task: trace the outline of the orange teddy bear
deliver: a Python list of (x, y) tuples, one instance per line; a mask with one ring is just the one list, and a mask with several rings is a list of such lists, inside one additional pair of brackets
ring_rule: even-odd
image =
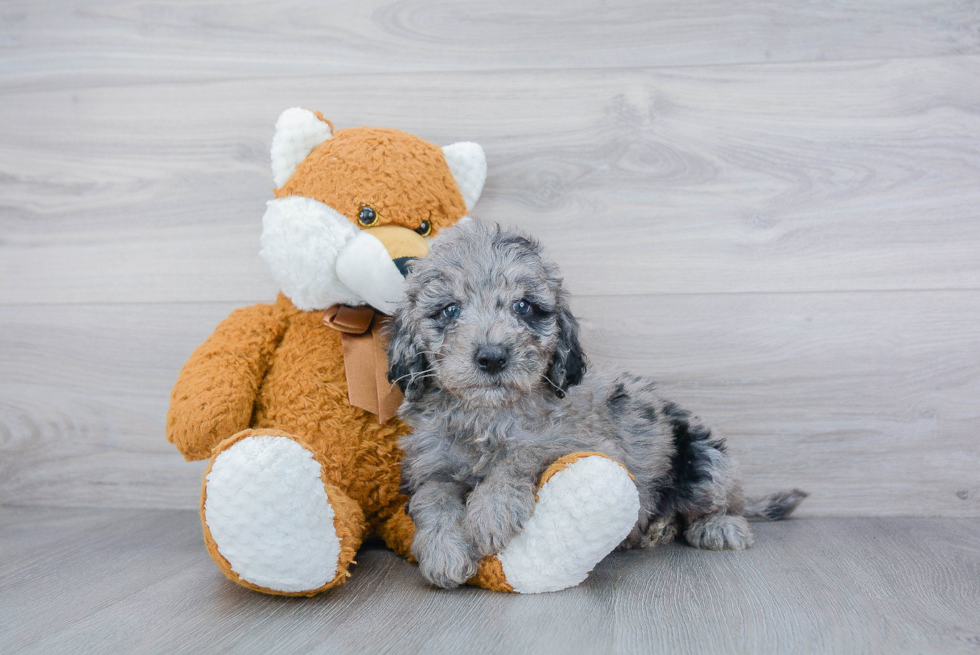
[[(388, 314), (402, 297), (406, 261), (428, 254), (428, 238), (463, 219), (481, 194), (486, 175), (486, 158), (479, 144), (464, 142), (441, 148), (399, 130), (363, 127), (336, 131), (319, 113), (297, 108), (286, 110), (277, 121), (271, 155), (276, 192), (264, 215), (261, 253), (282, 289), (276, 302), (235, 310), (196, 351), (183, 368), (172, 392), (166, 436), (188, 460), (211, 459), (202, 487), (201, 514), (207, 550), (224, 573), (236, 583), (269, 594), (309, 596), (345, 582), (356, 551), (365, 538), (377, 534), (398, 554), (409, 558), (414, 530), (400, 486), (398, 438), (408, 430), (399, 419), (388, 420), (402, 401), (396, 386), (387, 383), (382, 329), (385, 318), (364, 305)], [(548, 591), (577, 584), (628, 532), (637, 514), (610, 521), (611, 507), (633, 507), (636, 491), (622, 467), (579, 456), (555, 464), (543, 477), (553, 489), (543, 489), (535, 517), (511, 551), (483, 561), (473, 584), (505, 591)], [(623, 489), (582, 515), (584, 504), (574, 498), (599, 484)], [(562, 535), (551, 534), (556, 524), (567, 526)]]

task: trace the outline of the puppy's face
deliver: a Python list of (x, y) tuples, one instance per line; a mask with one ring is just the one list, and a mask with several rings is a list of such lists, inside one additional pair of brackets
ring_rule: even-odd
[(390, 378), (401, 386), (410, 400), (427, 389), (436, 387), (474, 407), (503, 407), (514, 403), (524, 394), (541, 392), (543, 388), (562, 397), (566, 388), (580, 381), (585, 366), (577, 338), (577, 324), (569, 312), (556, 265), (542, 258), (538, 244), (519, 234), (470, 220), (435, 240), (428, 258), (414, 262), (406, 282), (407, 299), (397, 311), (389, 354)]

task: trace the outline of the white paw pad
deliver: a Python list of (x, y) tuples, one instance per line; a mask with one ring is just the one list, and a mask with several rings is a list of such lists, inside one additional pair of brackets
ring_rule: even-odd
[(205, 521), (221, 555), (229, 562), (233, 571), (247, 582), (280, 592), (298, 592), (318, 589), (335, 578), (341, 546), (334, 525), (334, 511), (328, 499), (321, 476), (321, 467), (310, 452), (292, 439), (275, 436), (253, 436), (242, 439), (217, 456), (206, 479)]
[(589, 456), (578, 460), (553, 475), (539, 491), (534, 513), (522, 532), (498, 556), (508, 583), (517, 593), (538, 593), (556, 591), (580, 584), (594, 567), (628, 535), (637, 521), (640, 507), (637, 489), (625, 469), (613, 460), (600, 456)]

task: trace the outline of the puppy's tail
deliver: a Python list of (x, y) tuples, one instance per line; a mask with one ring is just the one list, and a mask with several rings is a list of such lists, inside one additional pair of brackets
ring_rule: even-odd
[(788, 518), (796, 508), (809, 494), (799, 489), (778, 492), (762, 497), (746, 499), (744, 513), (745, 518), (751, 521), (774, 521)]

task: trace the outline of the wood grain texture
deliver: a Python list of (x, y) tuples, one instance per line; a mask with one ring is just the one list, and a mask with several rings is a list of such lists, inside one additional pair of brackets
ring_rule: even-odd
[(591, 2), (586, 0), (529, 3), (512, 0), (441, 3), (424, 0), (344, 2), (175, 2), (147, 4), (130, 0), (104, 0), (97, 2), (23, 0), (5, 3), (0, 19), (7, 73), (0, 81), (0, 87), (87, 85), (350, 73), (504, 69), (591, 68), (884, 58), (980, 53), (980, 13), (975, 2), (898, 0), (807, 2), (803, 0), (715, 0), (693, 3), (682, 0)]
[(5, 508), (0, 513), (0, 650), (7, 652), (67, 652), (458, 653), (462, 644), (468, 653), (668, 652), (673, 653), (868, 653), (975, 652), (980, 635), (980, 523), (975, 519), (806, 519), (756, 526), (758, 545), (741, 553), (714, 553), (673, 545), (661, 549), (615, 554), (603, 561), (583, 585), (563, 592), (533, 596), (503, 595), (476, 589), (436, 591), (425, 585), (416, 568), (383, 548), (363, 548), (350, 583), (311, 600), (263, 596), (233, 585), (222, 576), (204, 551), (196, 514), (191, 511)]
[[(698, 414), (728, 439), (742, 463), (750, 494), (800, 486), (813, 494), (801, 508), (802, 515), (977, 516), (980, 512), (980, 450), (976, 437), (980, 422), (980, 291), (837, 294), (721, 294), (696, 296), (578, 297), (573, 306), (583, 322), (586, 351), (594, 364), (619, 365), (660, 380), (663, 393)], [(0, 454), (0, 502), (20, 504), (196, 508), (203, 463), (187, 464), (164, 438), (164, 418), (171, 388), (184, 361), (234, 304), (6, 306), (0, 316)]]
[(562, 264), (572, 290), (582, 295), (617, 294), (980, 288), (980, 185), (980, 56), (926, 59), (641, 70), (505, 72), (319, 77), (10, 92), (0, 107), (0, 230), (0, 303), (254, 301), (270, 297), (276, 289), (257, 253), (263, 204), (271, 197), (268, 151), (275, 116), (290, 104), (321, 108), (339, 125), (395, 125), (442, 144), (467, 138), (485, 144), (490, 176), (476, 216), (523, 226), (542, 239)]
[(186, 464), (164, 439), (164, 416), (171, 385), (187, 356), (235, 306), (274, 299), (277, 287), (257, 254), (263, 205), (271, 196), (269, 149), (275, 117), (288, 106), (321, 108), (339, 127), (372, 124), (403, 128), (438, 143), (475, 139), (485, 146), (491, 170), (477, 216), (528, 228), (562, 265), (595, 360), (622, 364), (662, 380), (664, 391), (720, 429), (742, 461), (751, 493), (799, 484), (812, 492), (803, 515), (980, 516), (980, 184), (980, 2), (747, 0), (563, 3), (478, 2), (240, 3), (41, 0), (0, 6), (0, 416), (0, 504), (186, 508), (196, 507), (203, 464)]

